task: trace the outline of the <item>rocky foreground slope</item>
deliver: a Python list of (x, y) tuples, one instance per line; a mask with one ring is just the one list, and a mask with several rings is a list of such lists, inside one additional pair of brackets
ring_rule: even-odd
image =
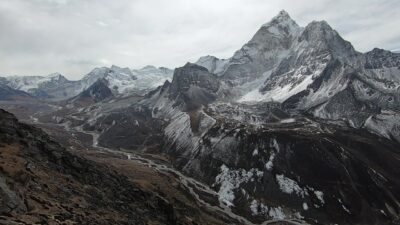
[(176, 224), (176, 219), (174, 213), (173, 206), (161, 197), (140, 189), (123, 176), (105, 166), (72, 154), (68, 152), (39, 129), (19, 123), (13, 115), (0, 109), (0, 166), (1, 170), (0, 177), (0, 224), (76, 224), (141, 224), (145, 223), (160, 224)]

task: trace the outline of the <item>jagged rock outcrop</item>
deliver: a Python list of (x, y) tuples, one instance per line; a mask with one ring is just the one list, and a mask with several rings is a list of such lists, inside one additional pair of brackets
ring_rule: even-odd
[(204, 105), (206, 105), (216, 100), (218, 91), (220, 87), (219, 81), (215, 75), (208, 72), (206, 68), (199, 66), (195, 64), (188, 63), (183, 67), (175, 69), (173, 79), (169, 88), (170, 98), (174, 99), (177, 105), (182, 105), (184, 111), (190, 111), (198, 108)]

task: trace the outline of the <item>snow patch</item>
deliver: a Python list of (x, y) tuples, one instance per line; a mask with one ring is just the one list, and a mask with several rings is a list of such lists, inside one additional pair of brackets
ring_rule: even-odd
[(269, 161), (265, 164), (265, 168), (269, 171), (271, 171), (273, 167), (273, 161), (275, 157), (275, 153), (271, 153), (270, 158), (269, 156)]
[(273, 167), (273, 160), (274, 160), (277, 153), (279, 153), (280, 149), (279, 145), (275, 138), (274, 138), (271, 140), (270, 147), (276, 151), (275, 153), (272, 149), (270, 155), (268, 162), (265, 164), (265, 168), (269, 171), (271, 171)]
[(259, 149), (255, 148), (252, 154), (252, 156), (257, 156), (258, 154), (258, 150)]
[(324, 195), (322, 191), (314, 191), (315, 196), (318, 198), (322, 205), (326, 203), (325, 202), (323, 196)]
[(235, 198), (234, 191), (239, 188), (241, 184), (251, 181), (254, 177), (259, 178), (263, 176), (263, 172), (257, 169), (253, 168), (248, 171), (242, 169), (234, 170), (230, 170), (227, 166), (223, 164), (220, 168), (221, 172), (216, 177), (213, 186), (220, 185), (218, 193), (220, 201), (224, 203), (230, 207), (234, 205), (233, 202)]
[(286, 177), (283, 175), (276, 175), (276, 179), (280, 188), (282, 191), (283, 192), (289, 194), (295, 193), (299, 196), (303, 197), (304, 198), (305, 193), (303, 189), (297, 184), (297, 182), (291, 179)]
[(351, 214), (350, 210), (344, 205), (341, 199), (338, 199), (339, 202), (344, 210), (349, 214)]
[(281, 123), (291, 123), (296, 122), (296, 119), (294, 118), (287, 118), (289, 119), (284, 119), (279, 122)]
[(271, 208), (269, 211), (269, 216), (273, 218), (273, 219), (277, 219), (282, 220), (286, 218), (286, 216), (283, 211), (281, 207), (277, 207), (275, 208)]
[(260, 203), (256, 200), (254, 200), (251, 202), (250, 209), (251, 211), (253, 216), (258, 215), (268, 215), (269, 209), (267, 208), (269, 207), (263, 204), (264, 203)]
[(306, 89), (308, 85), (310, 85), (313, 81), (313, 77), (312, 75), (308, 75), (298, 84), (294, 86), (292, 85), (294, 84), (288, 84), (284, 86), (278, 86), (274, 89), (267, 92), (264, 98), (268, 99), (271, 101), (275, 101), (282, 102), (289, 98), (290, 97)]
[(308, 207), (307, 203), (304, 202), (302, 206), (303, 206), (303, 210), (306, 210), (304, 211), (308, 210), (309, 207)]

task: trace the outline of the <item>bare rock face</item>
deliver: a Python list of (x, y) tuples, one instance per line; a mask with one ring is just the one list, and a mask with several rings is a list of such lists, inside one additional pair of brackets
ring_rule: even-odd
[(400, 66), (400, 54), (377, 48), (375, 48), (371, 51), (366, 53), (365, 56), (366, 60), (365, 67), (367, 69), (376, 69), (391, 68), (395, 67), (399, 68)]
[(0, 177), (0, 201), (2, 206), (0, 209), (0, 214), (22, 213), (26, 213), (27, 209), (22, 199), (14, 191), (10, 190), (10, 188), (7, 184), (5, 179), (1, 176)]
[(175, 69), (173, 80), (169, 89), (170, 97), (175, 100), (177, 105), (181, 105), (185, 111), (189, 111), (198, 108), (203, 105), (206, 105), (216, 100), (218, 91), (220, 86), (219, 81), (215, 75), (208, 72), (206, 68), (193, 64), (188, 63), (183, 67)]

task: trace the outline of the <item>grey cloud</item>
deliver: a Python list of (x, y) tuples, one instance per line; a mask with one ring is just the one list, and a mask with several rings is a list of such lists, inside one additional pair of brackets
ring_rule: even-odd
[(267, 22), (282, 9), (286, 9), (297, 22), (303, 26), (313, 20), (326, 20), (346, 39), (352, 42), (358, 51), (367, 51), (375, 47), (390, 49), (400, 49), (400, 30), (398, 26), (400, 1), (396, 0), (268, 0), (205, 0), (201, 1), (183, 0), (118, 0), (114, 1), (104, 0), (18, 0), (8, 1), (4, 0), (0, 5), (0, 61), (0, 74), (47, 74), (58, 71), (76, 80), (96, 66), (108, 66), (113, 64), (135, 68), (150, 64), (158, 66), (178, 67), (189, 61), (195, 61), (198, 57), (208, 54), (223, 58), (232, 56), (233, 52), (246, 43), (263, 23)]

